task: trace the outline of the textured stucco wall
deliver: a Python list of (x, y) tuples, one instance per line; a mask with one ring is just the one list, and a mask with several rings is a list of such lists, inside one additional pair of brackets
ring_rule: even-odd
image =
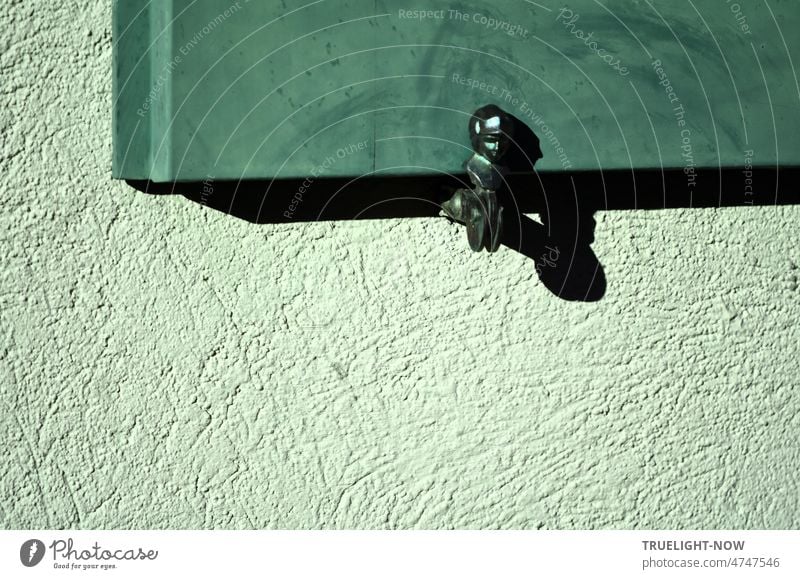
[(2, 12), (2, 183), (0, 397), (0, 527), (394, 527), (800, 527), (800, 369), (799, 346), (800, 207), (600, 213), (594, 247), (608, 276), (608, 295), (596, 305), (560, 301), (540, 285), (528, 260), (506, 249), (490, 259), (468, 253), (459, 230), (434, 219), (260, 227), (203, 208), (180, 197), (148, 197), (110, 179), (110, 7), (105, 3), (13, 1)]

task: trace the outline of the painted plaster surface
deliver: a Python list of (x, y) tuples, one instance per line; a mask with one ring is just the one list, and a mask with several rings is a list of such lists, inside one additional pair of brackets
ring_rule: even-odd
[(436, 219), (255, 226), (172, 196), (147, 196), (111, 179), (111, 86), (110, 7), (105, 3), (31, 1), (9, 3), (2, 12), (2, 183), (0, 191), (0, 414), (0, 528), (617, 528), (799, 528), (800, 522), (799, 207), (598, 213), (595, 248), (608, 276), (608, 295), (596, 305), (560, 301), (540, 285), (529, 260), (509, 250), (489, 257), (468, 252), (461, 229)]

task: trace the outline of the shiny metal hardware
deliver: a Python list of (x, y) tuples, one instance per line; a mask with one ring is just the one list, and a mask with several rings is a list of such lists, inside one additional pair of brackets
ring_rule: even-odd
[(499, 248), (503, 223), (503, 209), (498, 200), (497, 192), (503, 186), (506, 169), (500, 162), (508, 150), (512, 139), (514, 125), (511, 118), (501, 109), (495, 105), (487, 105), (477, 110), (471, 117), (469, 129), (470, 139), (475, 153), (464, 165), (473, 185), (472, 189), (458, 189), (450, 199), (442, 204), (443, 213), (451, 219), (466, 225), (468, 241), (472, 250), (478, 252), (485, 248), (489, 252), (495, 252)]

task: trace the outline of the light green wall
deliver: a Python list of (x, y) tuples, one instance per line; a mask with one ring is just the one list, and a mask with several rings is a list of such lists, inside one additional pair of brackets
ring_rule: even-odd
[(798, 354), (800, 207), (598, 213), (595, 249), (608, 276), (608, 296), (597, 305), (560, 302), (540, 285), (527, 259), (506, 249), (491, 257), (469, 253), (461, 230), (438, 219), (257, 227), (174, 197), (149, 197), (110, 180), (111, 54), (109, 5), (35, 0), (12, 4), (2, 11), (2, 144), (0, 332), (0, 527), (143, 528), (536, 527), (783, 528), (800, 526), (800, 358)]

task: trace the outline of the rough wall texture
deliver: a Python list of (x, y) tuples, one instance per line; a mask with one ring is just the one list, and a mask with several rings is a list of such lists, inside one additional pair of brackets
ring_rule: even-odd
[(609, 292), (597, 305), (560, 302), (540, 285), (528, 260), (508, 250), (489, 258), (466, 252), (461, 232), (433, 219), (260, 227), (207, 210), (178, 197), (148, 197), (110, 179), (110, 9), (107, 3), (13, 2), (2, 11), (2, 147), (0, 409), (0, 527), (189, 528), (699, 527), (800, 527), (800, 359), (798, 355), (800, 207), (600, 213), (595, 246), (608, 278)]

